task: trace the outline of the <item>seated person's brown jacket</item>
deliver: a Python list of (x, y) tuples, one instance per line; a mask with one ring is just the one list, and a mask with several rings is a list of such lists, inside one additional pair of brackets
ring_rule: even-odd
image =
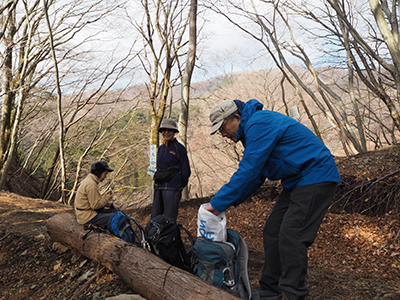
[(98, 186), (99, 181), (96, 175), (92, 174), (88, 174), (88, 175), (81, 183), (77, 191), (74, 204), (77, 220), (79, 224), (85, 224), (93, 218), (98, 214), (95, 210), (105, 207), (111, 206), (112, 202), (111, 199), (113, 195), (107, 194), (103, 197), (100, 194)]

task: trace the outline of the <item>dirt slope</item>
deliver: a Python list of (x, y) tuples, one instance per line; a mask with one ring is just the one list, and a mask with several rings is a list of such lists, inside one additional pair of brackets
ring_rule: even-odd
[[(335, 200), (343, 199), (348, 203), (361, 198), (361, 202), (386, 200), (391, 206), (384, 214), (376, 216), (342, 212), (338, 214), (328, 213), (325, 219), (315, 242), (309, 251), (309, 275), (307, 281), (311, 293), (308, 299), (400, 299), (400, 223), (396, 204), (399, 178), (397, 171), (400, 152), (398, 147), (392, 147), (383, 151), (373, 152), (346, 159), (338, 159), (338, 167), (345, 182), (339, 187)], [(134, 293), (115, 275), (71, 250), (63, 252), (55, 247), (47, 235), (45, 225), (48, 218), (57, 213), (71, 209), (58, 203), (20, 196), (16, 194), (3, 192), (0, 197), (0, 299), (105, 299), (111, 296), (127, 293)], [(262, 232), (263, 225), (272, 207), (274, 198), (279, 191), (279, 184), (270, 184), (263, 188), (250, 199), (238, 207), (227, 209), (228, 226), (239, 231), (245, 239), (250, 252), (249, 271), (253, 289), (258, 287), (258, 277), (263, 263)], [(200, 203), (208, 202), (207, 197), (181, 203), (179, 221), (195, 235), (196, 229), (197, 211)], [(127, 211), (144, 225), (149, 221), (149, 208)], [(348, 205), (349, 210), (356, 209), (360, 204)], [(337, 204), (332, 210), (339, 210)]]

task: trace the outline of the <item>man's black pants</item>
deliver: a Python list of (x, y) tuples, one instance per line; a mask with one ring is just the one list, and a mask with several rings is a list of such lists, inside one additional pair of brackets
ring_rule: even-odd
[(102, 208), (95, 211), (99, 212), (98, 213), (96, 216), (86, 223), (90, 224), (101, 223), (105, 227), (107, 227), (109, 221), (114, 215), (118, 210), (113, 208), (110, 209)]
[(308, 264), (307, 249), (313, 243), (320, 226), (333, 198), (337, 183), (327, 182), (298, 187), (291, 191), (283, 190), (279, 196), (274, 206), (270, 215), (266, 221), (263, 232), (265, 260), (260, 281), (260, 289), (277, 293), (279, 294), (283, 292), (290, 300), (299, 299), (304, 299), (309, 293), (308, 289), (305, 284)]

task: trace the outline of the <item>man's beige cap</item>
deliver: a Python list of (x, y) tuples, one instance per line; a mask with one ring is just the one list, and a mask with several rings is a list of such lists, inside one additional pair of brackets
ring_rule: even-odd
[(231, 115), (233, 113), (237, 110), (237, 106), (233, 100), (225, 100), (214, 107), (211, 112), (209, 117), (212, 124), (211, 135), (218, 131), (223, 123), (224, 119)]

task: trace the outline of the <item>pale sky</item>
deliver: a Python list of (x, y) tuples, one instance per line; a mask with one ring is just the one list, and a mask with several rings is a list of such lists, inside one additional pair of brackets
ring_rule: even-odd
[[(254, 60), (254, 57), (258, 54), (262, 48), (259, 42), (253, 39), (237, 28), (222, 16), (207, 12), (208, 22), (205, 23), (201, 36), (198, 40), (196, 67), (193, 74), (192, 82), (207, 80), (215, 76), (246, 70), (257, 70), (261, 68), (266, 68), (268, 58), (265, 51), (262, 51), (263, 55), (262, 60)], [(135, 15), (134, 22), (140, 22), (141, 18), (137, 12), (132, 13), (133, 10), (120, 11), (119, 18), (108, 18), (103, 20), (92, 29), (91, 34), (98, 29), (96, 37), (84, 49), (89, 51), (95, 58), (94, 63), (104, 67), (112, 58), (115, 61), (125, 57), (135, 40), (137, 40), (133, 53), (137, 53), (143, 47), (142, 40), (135, 38), (135, 33), (132, 26), (127, 20), (127, 13)], [(123, 88), (133, 76), (133, 84), (140, 84), (149, 80), (146, 74), (142, 73), (133, 68), (140, 66), (140, 62), (136, 59), (130, 63), (132, 70), (136, 70), (129, 73), (115, 87), (118, 88)], [(76, 36), (76, 43), (83, 39), (88, 32), (83, 31)], [(198, 27), (203, 26), (201, 17), (198, 17)], [(187, 58), (182, 57), (183, 61)]]
[(247, 70), (259, 69), (261, 65), (260, 61), (253, 61), (249, 58), (254, 58), (260, 50), (262, 50), (260, 43), (253, 39), (222, 17), (218, 17), (205, 25), (204, 33), (207, 37), (207, 41), (204, 42), (204, 45), (200, 45), (199, 48), (204, 48), (204, 52), (201, 53), (200, 62), (205, 64), (210, 75), (214, 76), (226, 73)]

